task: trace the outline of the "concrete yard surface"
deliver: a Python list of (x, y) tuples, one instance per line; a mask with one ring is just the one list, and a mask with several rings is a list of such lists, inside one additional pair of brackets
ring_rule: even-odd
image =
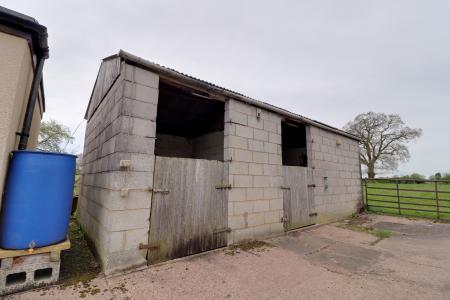
[[(441, 224), (430, 221), (375, 215), (362, 215), (361, 217), (334, 224), (309, 228), (265, 241), (219, 250), (199, 256), (184, 259), (120, 275), (96, 278), (91, 282), (63, 288), (58, 286), (11, 295), (5, 299), (75, 299), (79, 298), (90, 299), (450, 299), (450, 224)], [(374, 234), (378, 232), (387, 232), (391, 236)]]

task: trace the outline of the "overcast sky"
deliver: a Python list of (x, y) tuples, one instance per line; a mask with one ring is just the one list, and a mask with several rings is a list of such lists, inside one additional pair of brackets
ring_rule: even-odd
[[(101, 59), (122, 49), (147, 59), (337, 127), (341, 128), (359, 113), (370, 111), (399, 114), (409, 126), (423, 128), (423, 137), (410, 145), (411, 161), (399, 167), (399, 174), (417, 172), (429, 175), (438, 171), (450, 173), (450, 29), (450, 1), (418, 0), (387, 0), (365, 1), (360, 0), (222, 1), (169, 1), (30, 1), (0, 1), (0, 5), (32, 16), (49, 29), (50, 58), (46, 63), (44, 74), (47, 108), (45, 119), (53, 118), (74, 129), (82, 122)], [(76, 133), (76, 141), (70, 150), (82, 153), (85, 122)]]

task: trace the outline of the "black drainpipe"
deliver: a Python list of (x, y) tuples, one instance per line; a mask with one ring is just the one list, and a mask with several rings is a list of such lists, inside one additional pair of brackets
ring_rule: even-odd
[(18, 147), (19, 150), (25, 150), (27, 147), (32, 121), (36, 103), (38, 96), (40, 85), (42, 78), (42, 74), (44, 63), (46, 56), (41, 56), (38, 60), (33, 80), (25, 114), (23, 123), (22, 130), (19, 134), (20, 135), (20, 139)]

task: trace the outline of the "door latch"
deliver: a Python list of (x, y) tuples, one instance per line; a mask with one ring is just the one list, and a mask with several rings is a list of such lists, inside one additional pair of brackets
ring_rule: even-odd
[(314, 184), (308, 184), (307, 187), (314, 187), (315, 189), (316, 185)]
[(312, 213), (309, 214), (310, 217), (316, 216), (319, 214), (316, 212)]
[(139, 249), (142, 250), (156, 251), (160, 249), (160, 246), (158, 245), (151, 245), (140, 243), (139, 245)]
[(214, 188), (219, 189), (231, 189), (232, 187), (232, 185), (230, 184), (226, 184), (228, 185), (218, 185)]
[(170, 190), (166, 189), (153, 189), (153, 193), (169, 194), (170, 192)]
[(280, 186), (280, 189), (285, 190), (289, 190), (292, 188), (285, 186)]
[(284, 216), (281, 218), (281, 222), (286, 223), (288, 222), (289, 218), (286, 216)]
[(229, 233), (232, 231), (231, 228), (227, 227), (226, 228), (216, 229), (212, 232), (215, 234), (226, 233), (224, 232)]

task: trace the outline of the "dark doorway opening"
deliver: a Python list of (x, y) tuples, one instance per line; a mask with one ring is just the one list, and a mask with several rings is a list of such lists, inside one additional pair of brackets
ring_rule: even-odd
[(307, 167), (308, 165), (307, 145), (306, 140), (306, 127), (304, 124), (288, 121), (290, 122), (282, 122), (282, 161), (283, 165), (290, 166), (296, 166)]
[(223, 161), (224, 155), (224, 114), (225, 106), (224, 102), (211, 99), (208, 94), (181, 87), (173, 86), (161, 81), (160, 85), (156, 127), (156, 139), (155, 154), (159, 156), (172, 157), (218, 160)]

